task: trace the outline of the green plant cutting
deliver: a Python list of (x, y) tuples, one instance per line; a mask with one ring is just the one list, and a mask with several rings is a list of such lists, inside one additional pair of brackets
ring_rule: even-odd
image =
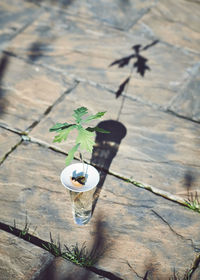
[[(99, 112), (94, 115), (85, 116), (88, 114), (88, 109), (85, 107), (82, 107), (75, 109), (73, 115), (72, 115), (74, 119), (74, 123), (71, 124), (66, 122), (64, 123), (57, 123), (52, 127), (51, 127), (49, 131), (52, 132), (56, 132), (57, 134), (54, 138), (53, 142), (57, 142), (59, 143), (63, 141), (66, 141), (70, 132), (74, 131), (78, 131), (78, 134), (75, 140), (75, 144), (74, 145), (68, 153), (68, 155), (66, 159), (66, 166), (68, 166), (74, 158), (75, 153), (78, 151), (80, 152), (80, 157), (83, 163), (84, 163), (82, 155), (82, 152), (85, 151), (92, 153), (93, 148), (95, 144), (94, 137), (95, 139), (95, 132), (106, 133), (110, 133), (109, 131), (102, 129), (97, 126), (91, 127), (86, 125), (93, 120), (101, 118), (106, 112)], [(83, 179), (84, 181), (84, 178), (79, 178), (80, 180)], [(85, 176), (80, 176), (83, 177)]]

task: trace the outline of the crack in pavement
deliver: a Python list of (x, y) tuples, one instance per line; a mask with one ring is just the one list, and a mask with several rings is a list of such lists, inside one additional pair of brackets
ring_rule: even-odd
[[(180, 205), (185, 207), (189, 207), (188, 206), (185, 200), (181, 197), (174, 195), (169, 192), (159, 189), (150, 185), (147, 185), (141, 182), (134, 181), (134, 179), (125, 177), (121, 174), (118, 174), (113, 171), (108, 170), (101, 167), (100, 167), (102, 172), (103, 171), (109, 175), (114, 176), (114, 177), (124, 181), (125, 182), (130, 183), (135, 186), (143, 189), (149, 191), (154, 194), (162, 197), (165, 199), (172, 201), (179, 204)], [(19, 143), (14, 146), (14, 148), (9, 151), (4, 157), (3, 161), (0, 162), (0, 166), (9, 155), (14, 150), (23, 142), (27, 142), (34, 143), (42, 147), (45, 147), (55, 152), (57, 152), (64, 155), (68, 155), (68, 153), (54, 145), (50, 144), (49, 143), (33, 137), (28, 135), (27, 132), (20, 132), (15, 130), (14, 132), (21, 136), (22, 138)], [(99, 167), (100, 166), (94, 164), (92, 165), (98, 169)], [(74, 159), (79, 161), (80, 159), (76, 157), (74, 157)], [(12, 131), (11, 127), (7, 130)], [(91, 164), (87, 161), (84, 161), (89, 164)]]
[(5, 154), (4, 155), (2, 159), (0, 161), (0, 166), (1, 166), (10, 154), (15, 150), (16, 150), (16, 149), (20, 144), (21, 146), (21, 144), (23, 141), (23, 139), (20, 139), (20, 141), (18, 143), (11, 147), (9, 151)]
[[(135, 186), (149, 191), (154, 194), (162, 197), (166, 199), (174, 202), (186, 207), (188, 207), (188, 206), (185, 200), (181, 197), (179, 197), (168, 192), (149, 185), (147, 185), (141, 182), (134, 181), (133, 179), (127, 178), (120, 174), (118, 174), (112, 171), (110, 171), (101, 167), (101, 170), (109, 175), (114, 176), (114, 177), (124, 181), (125, 182), (130, 183)], [(48, 148), (49, 149), (55, 152), (57, 152), (64, 155), (68, 155), (68, 153), (54, 145), (52, 145), (46, 142), (36, 138), (26, 135), (23, 134), (20, 143), (20, 145), (23, 141), (26, 142), (34, 143), (42, 147)], [(100, 166), (94, 164), (92, 165), (98, 169), (99, 167)], [(79, 161), (80, 159), (76, 157), (74, 159)], [(87, 161), (84, 161), (88, 164), (91, 164)], [(11, 150), (9, 154), (12, 152)], [(15, 149), (17, 148), (16, 146)]]
[[(165, 106), (159, 105), (155, 103), (149, 102), (140, 98), (136, 96), (129, 96), (127, 92), (123, 92), (125, 93), (121, 95), (125, 98), (138, 103), (149, 107), (160, 112), (162, 112), (178, 118), (183, 119), (196, 123), (200, 124), (200, 121), (197, 121), (190, 118), (182, 115), (173, 111), (168, 108), (170, 106)], [(97, 82), (76, 76), (73, 73), (69, 75), (74, 83), (84, 83), (88, 84), (97, 88), (100, 88), (114, 95), (116, 94), (116, 90), (107, 87), (106, 85), (98, 83)], [(31, 65), (39, 66), (45, 69), (54, 73), (59, 73), (62, 75), (63, 81), (64, 79), (63, 70), (51, 67), (45, 64), (39, 63), (30, 62), (29, 60), (14, 53), (10, 51), (5, 51), (4, 49), (3, 53), (7, 55), (15, 57)], [(37, 123), (36, 122), (33, 126), (37, 125)], [(54, 106), (54, 104), (50, 106), (48, 107)]]
[(32, 123), (26, 130), (27, 133), (28, 131), (28, 133), (40, 123), (42, 119), (46, 117), (56, 105), (62, 102), (66, 95), (70, 93), (72, 91), (77, 87), (78, 83), (74, 83), (71, 87), (64, 92), (59, 98), (54, 101), (54, 103), (49, 106), (44, 112), (40, 118)]
[[(0, 229), (26, 241), (49, 252), (55, 256), (56, 258), (57, 256), (48, 248), (52, 248), (48, 245), (52, 243), (52, 241), (50, 242), (45, 241), (27, 232), (24, 234), (22, 234), (23, 230), (17, 229), (15, 224), (14, 227), (4, 223), (0, 222)], [(108, 271), (97, 268), (93, 266), (89, 267), (84, 267), (84, 268), (108, 279), (113, 280), (123, 280), (123, 279)], [(31, 226), (29, 225), (27, 223), (25, 229), (27, 230), (30, 228), (26, 228), (27, 226)], [(62, 255), (61, 253), (61, 257), (63, 257)], [(71, 260), (66, 259), (69, 261)]]
[(176, 232), (168, 222), (159, 214), (156, 211), (152, 210), (151, 210), (156, 216), (164, 222), (175, 235), (185, 241), (190, 241), (191, 245), (191, 246), (194, 250), (196, 252), (200, 252), (200, 244), (198, 244), (198, 246), (194, 244), (193, 240), (189, 238), (186, 238), (180, 234)]

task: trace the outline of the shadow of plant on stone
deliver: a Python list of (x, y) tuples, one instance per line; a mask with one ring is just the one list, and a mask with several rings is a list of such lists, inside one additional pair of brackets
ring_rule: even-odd
[(4, 113), (5, 111), (5, 110), (7, 103), (5, 97), (5, 92), (2, 87), (3, 85), (3, 80), (7, 70), (9, 63), (9, 57), (5, 54), (4, 53), (0, 60), (0, 115)]
[(96, 204), (102, 188), (111, 164), (118, 151), (120, 143), (125, 136), (127, 131), (125, 126), (121, 123), (117, 121), (113, 120), (108, 120), (100, 122), (97, 126), (100, 128), (107, 130), (111, 131), (110, 132), (109, 134), (104, 134), (97, 132), (96, 133), (96, 137), (95, 142), (96, 144), (93, 150), (92, 156), (90, 162), (91, 164), (96, 166), (100, 173), (100, 180), (96, 188), (94, 195), (93, 209), (92, 213), (94, 211)]
[(131, 60), (134, 60), (131, 69), (129, 76), (119, 85), (118, 89), (115, 94), (117, 99), (125, 90), (127, 90), (128, 85), (132, 76), (132, 71), (133, 73), (134, 68), (136, 68), (136, 72), (142, 76), (143, 78), (144, 76), (146, 71), (149, 70), (150, 72), (150, 67), (147, 65), (148, 59), (145, 57), (141, 55), (141, 52), (146, 50), (151, 47), (155, 45), (160, 41), (156, 40), (142, 48), (142, 44), (141, 46), (140, 44), (132, 46), (132, 48), (134, 51), (134, 53), (130, 55), (114, 61), (108, 66), (110, 67), (116, 65), (120, 68), (122, 68), (128, 65)]

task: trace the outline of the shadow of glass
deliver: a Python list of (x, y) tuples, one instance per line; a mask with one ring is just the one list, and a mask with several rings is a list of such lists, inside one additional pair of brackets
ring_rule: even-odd
[(196, 179), (194, 174), (190, 171), (189, 171), (185, 173), (184, 178), (184, 183), (183, 185), (186, 189), (187, 190), (187, 194), (191, 193), (189, 192), (192, 191), (193, 187), (194, 184)]
[(110, 166), (119, 149), (119, 146), (122, 140), (126, 135), (127, 131), (125, 126), (121, 123), (117, 121), (113, 120), (106, 120), (108, 121), (103, 121), (98, 124), (98, 127), (110, 131), (110, 133), (108, 134), (98, 133), (97, 131), (95, 142), (96, 144), (93, 150), (93, 151), (90, 163), (96, 166), (100, 173), (100, 180), (98, 184), (94, 193), (93, 209), (92, 213), (93, 212), (97, 202), (100, 193), (107, 175), (107, 171), (109, 171)]
[(3, 54), (2, 58), (0, 60), (0, 115), (4, 113), (5, 113), (5, 109), (7, 104), (5, 97), (5, 92), (2, 87), (3, 85), (3, 80), (5, 76), (9, 63), (9, 57), (5, 54)]
[[(93, 272), (103, 277), (108, 277), (108, 279), (119, 280), (123, 280), (111, 273), (97, 268), (94, 265), (90, 267), (85, 267), (85, 269), (79, 268), (73, 265), (69, 261), (65, 261), (59, 257), (51, 261), (47, 267), (42, 271), (38, 274), (37, 280), (55, 280), (59, 279), (66, 280), (86, 280), (93, 279)], [(94, 261), (94, 264), (98, 263), (98, 262), (105, 254), (107, 250), (111, 245), (107, 243), (105, 235), (104, 224), (101, 216), (98, 216), (93, 228), (94, 232), (93, 242), (92, 243), (91, 248), (87, 253), (86, 257)]]

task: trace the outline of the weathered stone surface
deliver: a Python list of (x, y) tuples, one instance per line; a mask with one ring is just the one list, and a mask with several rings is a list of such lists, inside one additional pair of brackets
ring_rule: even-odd
[(0, 14), (0, 24), (1, 28), (0, 33), (0, 50), (2, 50), (4, 46), (5, 47), (7, 43), (27, 26), (32, 23), (32, 22), (42, 11), (39, 12), (38, 8), (33, 4), (27, 1), (6, 0), (8, 1), (1, 1), (0, 6), (1, 11)]
[(177, 0), (175, 4), (173, 0), (162, 0), (157, 3), (151, 10), (148, 14), (144, 15), (138, 23), (138, 28), (141, 23), (141, 27), (146, 29), (146, 33), (150, 35), (158, 38), (173, 45), (197, 52), (199, 52), (200, 36), (199, 28), (200, 24), (200, 14), (199, 3), (192, 1)]
[(0, 230), (0, 241), (1, 239), (0, 248), (0, 262), (1, 280), (8, 280), (12, 279), (25, 280), (35, 279), (34, 274), (46, 268), (54, 259), (53, 255), (44, 250), (29, 243), (15, 236), (4, 231)]
[[(119, 86), (130, 74), (132, 65), (137, 61), (136, 57), (131, 60), (124, 68), (119, 68), (115, 65), (109, 68), (110, 64), (117, 60), (135, 54), (131, 47), (140, 44), (142, 49), (157, 39), (156, 37), (151, 38), (139, 29), (137, 27), (128, 33), (105, 26), (95, 20), (91, 21), (90, 16), (77, 19), (77, 16), (63, 13), (58, 16), (47, 13), (43, 15), (21, 34), (13, 40), (11, 46), (14, 53), (22, 57), (43, 65), (47, 67), (61, 72), (72, 79), (84, 80), (103, 85), (116, 92)], [(127, 91), (128, 95), (139, 100), (143, 103), (166, 107), (168, 103), (179, 91), (180, 87), (189, 76), (188, 72), (199, 60), (199, 55), (176, 48), (160, 41), (156, 44), (140, 52), (140, 57), (147, 60), (145, 63), (151, 70), (144, 70), (144, 76), (138, 73), (135, 67)], [(23, 40), (23, 49), (20, 45)], [(140, 68), (144, 68), (140, 62)]]
[[(0, 49), (6, 51), (0, 61), (0, 110), (0, 122), (17, 130), (26, 130), (34, 123), (40, 122), (31, 133), (31, 137), (52, 144), (53, 135), (47, 131), (54, 123), (69, 120), (74, 109), (80, 106), (87, 106), (90, 112), (108, 111), (101, 125), (113, 131), (111, 136), (97, 137), (97, 144), (91, 157), (86, 154), (85, 158), (108, 170), (169, 192), (186, 197), (188, 191), (199, 192), (200, 181), (199, 160), (199, 124), (179, 117), (174, 114), (199, 122), (198, 72), (199, 68), (199, 1), (145, 1), (105, 0), (67, 1), (37, 1), (33, 4), (28, 1), (1, 0), (1, 16)], [(200, 223), (199, 214), (124, 181), (113, 176), (102, 173), (99, 188), (103, 185), (91, 222), (83, 227), (75, 225), (72, 218), (70, 197), (61, 184), (59, 178), (60, 172), (65, 166), (65, 156), (39, 145), (23, 142), (6, 159), (1, 166), (0, 201), (0, 220), (13, 226), (14, 219), (18, 228), (24, 229), (26, 213), (31, 226), (31, 234), (37, 225), (36, 235), (49, 242), (49, 231), (55, 241), (60, 237), (61, 244), (70, 245), (86, 241), (88, 247), (103, 247), (102, 240), (108, 245), (106, 253), (98, 260), (97, 267), (109, 271), (125, 280), (136, 280), (147, 277), (152, 280), (159, 279), (169, 279), (175, 271), (181, 277), (187, 269), (191, 268), (200, 247), (199, 227)], [(131, 64), (136, 63), (125, 97), (116, 99), (114, 93), (122, 82), (130, 75)], [(109, 67), (112, 62), (134, 54), (128, 65), (120, 68), (116, 65)], [(61, 259), (56, 261), (55, 277), (63, 277), (65, 268)], [(2, 150), (9, 150), (17, 141), (12, 135)], [(66, 81), (75, 79), (82, 82), (72, 91), (64, 94), (73, 84)], [(72, 144), (71, 140), (58, 146), (67, 152)], [(25, 267), (20, 262), (18, 272)], [(40, 256), (32, 250), (32, 257)], [(13, 250), (7, 253), (12, 259)], [(193, 276), (198, 278), (198, 269)], [(64, 98), (55, 104), (60, 96)], [(11, 134), (7, 132), (3, 139)]]
[[(183, 195), (187, 195), (187, 184), (185, 178), (189, 172), (195, 177), (192, 187), (190, 184), (191, 191), (199, 191), (200, 178), (199, 165), (200, 167), (199, 154), (199, 125), (160, 111), (153, 109), (149, 106), (145, 106), (128, 98), (125, 99), (122, 111), (119, 110), (123, 100), (117, 99), (110, 93), (105, 90), (100, 89), (84, 84), (79, 84), (73, 91), (44, 118), (38, 126), (34, 128), (30, 135), (39, 139), (43, 140), (51, 145), (55, 134), (48, 132), (44, 134), (44, 130), (51, 127), (57, 122), (73, 122), (72, 116), (73, 110), (81, 106), (87, 106), (90, 113), (95, 113), (99, 111), (108, 111), (102, 120), (113, 120), (105, 129), (112, 130), (111, 137), (115, 138), (107, 141), (109, 145), (106, 147), (100, 142), (100, 148), (96, 148), (93, 153), (92, 157), (92, 161), (98, 165), (118, 174), (153, 186), (173, 194)], [(71, 149), (73, 143), (74, 137), (69, 135), (69, 140), (55, 145), (61, 148), (67, 152)], [(121, 139), (121, 144), (117, 138), (120, 136), (121, 130), (120, 123), (126, 128), (125, 137)], [(115, 153), (109, 142), (116, 142)], [(90, 155), (84, 154), (89, 161), (91, 159)], [(66, 115), (62, 113), (66, 111)]]
[(60, 257), (54, 259), (53, 263), (45, 270), (37, 276), (37, 280), (74, 280), (72, 279), (81, 280), (95, 280), (100, 279), (104, 280), (109, 279), (96, 274), (72, 263)]
[(196, 121), (200, 121), (200, 99), (199, 95), (200, 83), (200, 64), (199, 64), (194, 67), (193, 71), (191, 71), (191, 79), (189, 79), (188, 83), (185, 85), (177, 96), (171, 100), (171, 106), (169, 106), (169, 110), (170, 110), (180, 115)]
[[(143, 15), (149, 11), (149, 10), (156, 2), (155, 0), (147, 1), (141, 1), (137, 0), (135, 1), (123, 0), (119, 0), (115, 1), (111, 0), (108, 2), (105, 0), (101, 0), (97, 2), (92, 0), (88, 0), (83, 2), (75, 1), (58, 1), (53, 3), (58, 8), (62, 8), (63, 11), (67, 13), (78, 14), (79, 18), (84, 18), (90, 16), (92, 22), (97, 20), (104, 24), (111, 26), (115, 28), (123, 30), (127, 30), (139, 20)], [(48, 4), (47, 0), (44, 4)]]
[(18, 135), (7, 130), (2, 128), (0, 128), (0, 144), (1, 142), (0, 149), (0, 162), (1, 162), (6, 154), (16, 145), (20, 142), (20, 137)]
[(193, 274), (191, 278), (191, 280), (196, 280), (200, 279), (200, 266), (198, 266), (198, 267)]
[(3, 111), (0, 115), (0, 122), (16, 129), (25, 130), (35, 122), (39, 121), (47, 109), (69, 88), (69, 84), (65, 83), (62, 79), (62, 76), (43, 69), (41, 67), (35, 66), (25, 63), (19, 59), (15, 58), (8, 57), (9, 63), (3, 78), (1, 89), (3, 92), (3, 99), (1, 99), (5, 104)]
[[(59, 181), (59, 175), (64, 165), (65, 156), (34, 144), (23, 144), (17, 148), (3, 164), (1, 170), (2, 175), (1, 192), (3, 198), (1, 202), (0, 217), (1, 221), (12, 225), (15, 218), (17, 227), (24, 228), (25, 211), (33, 229), (37, 226), (36, 233), (41, 239), (49, 241), (49, 231), (52, 235), (55, 242), (59, 236), (61, 244), (73, 245), (77, 243), (81, 245), (85, 240), (88, 247), (92, 246), (96, 231), (98, 239), (103, 243), (108, 245), (104, 257), (99, 259), (97, 266), (102, 269), (109, 271), (119, 276), (123, 279), (138, 279), (132, 269), (128, 266), (127, 261), (140, 276), (144, 276), (151, 263), (155, 270), (154, 275), (168, 279), (175, 269), (181, 275), (190, 267), (196, 254), (195, 250), (200, 247), (199, 230), (200, 223), (199, 214), (130, 184), (109, 175), (105, 178), (105, 182), (101, 191), (91, 222), (85, 226), (74, 225), (72, 218), (70, 197)], [(98, 219), (101, 219), (101, 226), (96, 228)]]

